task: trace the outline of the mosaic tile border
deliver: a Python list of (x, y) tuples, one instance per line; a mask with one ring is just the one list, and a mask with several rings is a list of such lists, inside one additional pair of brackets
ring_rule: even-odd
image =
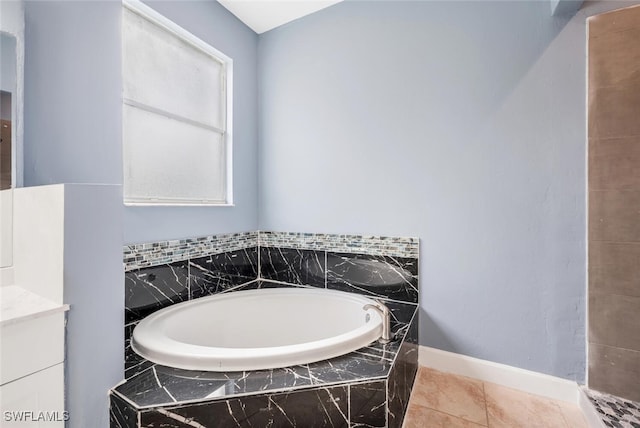
[(217, 235), (176, 240), (171, 240), (148, 243), (126, 245), (123, 249), (123, 259), (125, 271), (171, 263), (191, 258), (200, 257), (234, 251), (258, 246), (267, 247), (283, 247), (297, 249), (314, 250), (396, 257), (418, 258), (419, 249), (419, 239), (414, 237), (388, 237), (368, 235), (325, 234), (261, 231), (247, 232)]
[(125, 271), (171, 263), (193, 258), (206, 256), (250, 248), (258, 246), (258, 231), (217, 235), (177, 240), (172, 240), (149, 243), (125, 245), (123, 249), (123, 259)]
[(601, 418), (602, 421), (606, 427), (625, 428), (640, 428), (640, 403), (635, 402), (611, 395), (591, 390), (585, 389), (587, 395)]
[(369, 235), (328, 234), (314, 233), (278, 232), (268, 231), (259, 231), (259, 247), (283, 247), (296, 249), (315, 250), (383, 256), (417, 258), (419, 251), (419, 239), (415, 237), (388, 237)]

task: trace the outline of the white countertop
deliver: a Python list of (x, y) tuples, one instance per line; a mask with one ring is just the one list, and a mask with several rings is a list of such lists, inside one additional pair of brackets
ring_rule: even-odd
[(0, 286), (0, 326), (4, 326), (28, 319), (37, 318), (58, 312), (63, 312), (69, 310), (69, 305), (65, 304), (59, 304), (38, 295), (17, 285)]

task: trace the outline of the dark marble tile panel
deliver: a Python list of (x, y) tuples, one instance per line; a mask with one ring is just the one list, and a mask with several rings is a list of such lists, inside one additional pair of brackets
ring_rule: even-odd
[(125, 273), (125, 324), (137, 321), (158, 310), (176, 303), (188, 300), (188, 267), (185, 261), (170, 264), (134, 270)]
[(275, 394), (268, 394), (186, 406), (145, 410), (141, 415), (141, 427), (151, 428), (168, 427), (209, 427), (213, 428), (244, 427), (348, 427), (348, 400), (347, 387), (332, 387), (330, 388), (316, 388), (307, 390)]
[(230, 292), (248, 290), (262, 289), (277, 288), (309, 288), (296, 284), (288, 284), (263, 280), (257, 280), (246, 284), (229, 290), (225, 290), (225, 292)]
[(109, 412), (110, 416), (110, 428), (137, 428), (138, 418), (137, 410), (135, 409), (128, 403), (116, 394), (110, 392), (109, 396), (110, 402)]
[[(401, 428), (408, 405), (411, 392), (417, 371), (418, 367), (418, 344), (407, 341), (403, 341), (395, 361), (394, 365), (389, 374), (387, 385), (387, 399), (388, 401), (387, 412), (388, 428)], [(417, 336), (418, 320), (416, 316), (410, 327), (407, 336)]]
[(210, 398), (249, 394), (273, 390), (292, 389), (313, 385), (308, 366), (294, 366), (280, 369), (238, 372), (212, 372), (184, 370), (157, 365), (153, 365), (151, 369), (145, 371), (114, 389), (136, 404), (140, 408), (170, 404), (180, 401), (199, 401)]
[(264, 370), (230, 373), (229, 376), (234, 379), (235, 393), (240, 393), (255, 392), (259, 391), (264, 392), (272, 390), (295, 389), (309, 386), (313, 384), (313, 379), (307, 365), (297, 365), (288, 367), (268, 370)]
[(416, 304), (406, 303), (390, 301), (382, 301), (387, 306), (391, 313), (391, 323), (392, 331), (397, 331), (404, 328), (411, 322), (414, 315), (417, 311), (418, 307)]
[(192, 371), (154, 365), (131, 378), (125, 383), (114, 389), (141, 408), (170, 404), (182, 401), (201, 401), (208, 398), (250, 394), (275, 390), (304, 388), (313, 385), (318, 386), (331, 383), (359, 381), (383, 378), (389, 373), (396, 353), (390, 350), (380, 355), (373, 355), (378, 349), (365, 348), (349, 354), (320, 362), (277, 369), (241, 372), (210, 372)]
[(327, 388), (319, 388), (297, 392), (272, 395), (270, 399), (277, 409), (273, 409), (274, 418), (275, 426), (282, 426), (301, 427), (348, 427), (348, 394), (346, 385)]
[(395, 341), (390, 343), (384, 344), (376, 341), (369, 345), (359, 349), (350, 354), (356, 356), (363, 355), (374, 358), (379, 360), (384, 359), (388, 360), (392, 362), (399, 348), (399, 342)]
[(386, 298), (414, 303), (418, 303), (418, 258), (404, 258), (341, 253), (327, 253), (327, 288), (358, 293), (371, 297)]
[(145, 359), (132, 350), (130, 340), (134, 329), (138, 322), (136, 322), (125, 325), (125, 329), (124, 366), (124, 378), (128, 379), (145, 370), (152, 366), (153, 363)]
[(325, 284), (325, 251), (289, 249), (291, 248), (282, 248), (260, 247), (260, 277), (264, 279), (284, 282), (295, 284), (315, 286), (324, 288)]
[(391, 368), (393, 362), (389, 359), (356, 352), (354, 352), (331, 359), (309, 364), (308, 366), (312, 378), (312, 382), (317, 385), (339, 382), (352, 382), (385, 377)]
[[(238, 372), (203, 372), (183, 370), (160, 366), (156, 366), (156, 372), (162, 386), (174, 397), (179, 400), (200, 400), (205, 398), (252, 394), (274, 390), (291, 389), (310, 386), (312, 384), (308, 369), (304, 366), (296, 366), (279, 369)], [(206, 389), (209, 384), (218, 386), (214, 394)]]
[(149, 368), (135, 375), (123, 383), (112, 389), (124, 397), (125, 397), (139, 408), (151, 405), (165, 405), (177, 402), (163, 386), (157, 376), (155, 369), (156, 365), (152, 364)]
[(190, 296), (192, 299), (221, 292), (242, 284), (255, 280), (258, 276), (258, 256), (257, 247), (251, 247), (246, 249), (212, 255), (205, 257), (197, 258), (189, 260)]
[(378, 381), (369, 383), (350, 385), (350, 427), (355, 428), (363, 428), (386, 427), (386, 387), (384, 381)]

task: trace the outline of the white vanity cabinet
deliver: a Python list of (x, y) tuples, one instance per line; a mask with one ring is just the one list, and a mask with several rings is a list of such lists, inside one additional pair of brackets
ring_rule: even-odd
[(60, 305), (16, 285), (0, 287), (0, 427), (63, 427), (66, 417), (64, 410), (64, 350), (65, 316), (68, 305)]

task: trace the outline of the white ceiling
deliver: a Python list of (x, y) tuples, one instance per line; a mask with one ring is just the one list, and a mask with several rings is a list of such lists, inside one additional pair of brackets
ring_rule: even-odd
[(257, 33), (260, 34), (279, 26), (315, 12), (342, 1), (343, 0), (217, 0), (227, 9)]

